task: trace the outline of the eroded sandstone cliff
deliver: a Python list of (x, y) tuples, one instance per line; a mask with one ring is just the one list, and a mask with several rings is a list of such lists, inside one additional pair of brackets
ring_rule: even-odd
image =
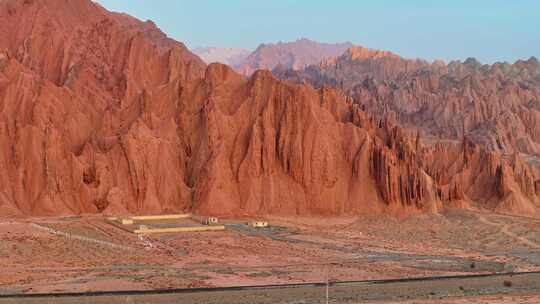
[[(492, 209), (530, 214), (536, 203), (536, 172), (517, 160), (505, 160), (478, 148), (428, 148), (411, 138), (390, 119), (374, 119), (338, 90), (324, 86), (319, 89), (280, 81), (267, 71), (258, 71), (248, 80), (221, 63), (207, 66), (180, 43), (169, 39), (150, 22), (141, 22), (128, 16), (108, 12), (90, 0), (3, 0), (0, 4), (0, 214), (54, 215), (103, 212), (110, 213), (148, 213), (192, 211), (208, 214), (280, 214), (295, 215), (388, 212), (399, 214), (439, 210), (455, 201), (472, 202)], [(489, 167), (480, 166), (478, 161), (488, 159)], [(489, 186), (485, 196), (480, 189)]]
[(363, 109), (376, 116), (395, 119), (403, 126), (414, 129), (421, 128), (423, 136), (441, 139), (459, 140), (464, 134), (472, 141), (492, 151), (496, 151), (503, 154), (522, 153), (540, 156), (540, 112), (538, 107), (540, 99), (540, 64), (536, 58), (532, 57), (528, 60), (518, 60), (514, 64), (504, 63), (496, 63), (492, 65), (484, 65), (471, 58), (463, 62), (453, 61), (447, 64), (439, 60), (431, 63), (421, 60), (410, 60), (386, 51), (371, 50), (361, 47), (353, 47), (342, 56), (326, 60), (319, 64), (310, 66), (300, 71), (279, 69), (274, 71), (280, 78), (302, 83), (307, 82), (317, 87), (324, 85), (333, 85), (341, 88), (354, 98)]

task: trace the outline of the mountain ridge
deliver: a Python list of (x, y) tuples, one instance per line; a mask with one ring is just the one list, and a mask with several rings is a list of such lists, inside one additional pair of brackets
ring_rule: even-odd
[(293, 42), (284, 42), (261, 44), (240, 64), (234, 68), (242, 74), (249, 76), (258, 69), (266, 69), (271, 70), (279, 65), (285, 68), (298, 69), (311, 64), (319, 62), (325, 58), (340, 55), (353, 45), (349, 42), (339, 43), (321, 43), (310, 40), (306, 38), (300, 38)]
[[(535, 105), (540, 98), (540, 66), (534, 56), (527, 60), (517, 60), (512, 64), (504, 62), (498, 62), (491, 65), (482, 64), (472, 57), (462, 62), (457, 60), (446, 63), (439, 61), (429, 62), (422, 60), (405, 59), (396, 55), (355, 59), (345, 55), (324, 61), (317, 65), (312, 65), (300, 71), (277, 69), (273, 70), (280, 78), (299, 83), (309, 83), (317, 87), (328, 85), (338, 86), (352, 96), (367, 111), (377, 116), (394, 118), (413, 129), (420, 128), (424, 134), (446, 139), (460, 140), (464, 135), (491, 150), (505, 154), (520, 153), (537, 155), (540, 151), (538, 134), (534, 131), (540, 122)], [(517, 130), (512, 134), (507, 130), (507, 126), (516, 126)], [(507, 120), (504, 124), (498, 119), (499, 113)]]
[(426, 212), (438, 212), (453, 205), (477, 207), (532, 216), (538, 204), (537, 185), (539, 171), (522, 163), (520, 158), (504, 159), (466, 140), (447, 148), (425, 146), (389, 117), (379, 118), (368, 113), (347, 94), (325, 85), (318, 88), (281, 81), (269, 71), (257, 70), (249, 79), (223, 64), (207, 65), (180, 43), (169, 38), (151, 22), (142, 22), (120, 14), (110, 13), (89, 0), (27, 1), (4, 0), (0, 5), (0, 101), (0, 209), (1, 215), (62, 215), (92, 213), (110, 214), (184, 212), (233, 216), (276, 214), (299, 216), (388, 213), (401, 216)]

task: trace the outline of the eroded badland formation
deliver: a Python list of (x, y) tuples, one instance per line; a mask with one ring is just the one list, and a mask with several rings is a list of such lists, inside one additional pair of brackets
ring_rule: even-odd
[(453, 61), (447, 64), (439, 60), (431, 63), (421, 60), (406, 59), (387, 51), (371, 50), (363, 47), (355, 46), (339, 57), (329, 58), (318, 64), (310, 66), (300, 71), (277, 70), (275, 73), (286, 79), (310, 83), (316, 87), (324, 85), (335, 85), (347, 91), (363, 109), (378, 116), (394, 119), (404, 126), (421, 129), (423, 134), (445, 139), (461, 140), (464, 135), (474, 142), (490, 150), (506, 154), (519, 152), (537, 156), (540, 152), (538, 128), (540, 121), (538, 102), (540, 98), (540, 63), (534, 56), (527, 60), (519, 60), (513, 64), (507, 62), (484, 66), (472, 57), (463, 62)]
[[(0, 211), (1, 215), (57, 215), (87, 213), (153, 213), (183, 211), (225, 215), (266, 214), (299, 215), (330, 215), (387, 212), (398, 214), (439, 211), (448, 207), (474, 207), (533, 216), (538, 208), (538, 171), (518, 156), (502, 157), (500, 151), (539, 153), (540, 123), (538, 104), (538, 61), (531, 60), (509, 65), (479, 66), (474, 62), (444, 64), (405, 60), (389, 53), (352, 49), (342, 57), (289, 74), (286, 78), (303, 77), (302, 82), (311, 81), (315, 86), (282, 81), (267, 71), (257, 71), (247, 79), (223, 64), (206, 65), (181, 43), (169, 39), (151, 22), (142, 22), (126, 15), (109, 12), (90, 0), (1, 0), (0, 5)], [(456, 139), (455, 143), (428, 145), (405, 128), (414, 123), (426, 134)]]

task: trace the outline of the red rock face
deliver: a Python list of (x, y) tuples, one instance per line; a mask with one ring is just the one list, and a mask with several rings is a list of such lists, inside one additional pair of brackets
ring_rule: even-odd
[[(462, 166), (456, 167), (454, 150), (422, 148), (420, 143), (409, 139), (401, 128), (387, 119), (375, 120), (364, 112), (347, 96), (327, 86), (320, 89), (282, 82), (269, 72), (258, 71), (248, 80), (227, 66), (215, 64), (208, 67), (181, 44), (169, 39), (150, 22), (141, 22), (128, 16), (110, 13), (89, 0), (25, 1), (7, 0), (0, 2), (0, 164), (0, 214), (54, 215), (104, 212), (108, 214), (193, 211), (205, 214), (277, 214), (296, 215), (388, 212), (402, 214), (426, 211), (436, 212), (452, 201), (469, 199), (482, 202), (486, 207), (527, 213), (536, 200), (535, 173), (523, 165), (500, 159), (478, 149), (467, 149)], [(488, 170), (470, 165), (482, 157), (492, 159)], [(477, 174), (490, 189), (485, 197), (477, 188)]]
[(0, 157), (2, 168), (0, 172), (2, 205), (26, 214), (65, 214), (102, 211), (112, 203), (124, 206), (133, 211), (178, 208), (190, 191), (180, 191), (182, 178), (179, 172), (183, 166), (177, 130), (177, 105), (166, 98), (181, 94), (181, 84), (203, 77), (205, 65), (181, 44), (167, 38), (152, 23), (143, 23), (125, 15), (111, 14), (92, 2), (84, 0), (32, 1), (9, 1), (0, 2), (0, 127), (1, 148)]
[(489, 152), (466, 139), (461, 144), (438, 144), (432, 147), (425, 148), (419, 153), (422, 160), (424, 169), (438, 184), (442, 199), (445, 205), (460, 207), (478, 206), (501, 212), (506, 212), (525, 215), (536, 215), (539, 202), (537, 195), (538, 189), (535, 183), (539, 176), (536, 168), (525, 164), (519, 157), (515, 156), (510, 159), (502, 159), (495, 153)]
[[(248, 82), (224, 65), (210, 65), (202, 82), (186, 89), (186, 96), (201, 96), (204, 103), (197, 119), (185, 120), (203, 122), (195, 128), (202, 132), (185, 141), (192, 142), (191, 161), (193, 168), (195, 209), (203, 214), (219, 211), (230, 214), (259, 214), (272, 213), (308, 215), (313, 214), (335, 214), (389, 211), (401, 212), (405, 211), (438, 210), (440, 201), (433, 195), (435, 187), (414, 162), (414, 158), (399, 158), (396, 152), (408, 143), (406, 139), (392, 140), (400, 134), (390, 134), (384, 125), (380, 128), (373, 125), (369, 118), (344, 96), (329, 88), (318, 90), (305, 86), (290, 85), (279, 81), (268, 71), (258, 71)], [(398, 189), (397, 178), (420, 189)], [(407, 167), (411, 170), (407, 173), (393, 175), (386, 181), (385, 176)], [(388, 140), (396, 145), (389, 147), (384, 143)], [(415, 196), (416, 191), (422, 191), (422, 195)], [(380, 154), (383, 159), (373, 158)]]

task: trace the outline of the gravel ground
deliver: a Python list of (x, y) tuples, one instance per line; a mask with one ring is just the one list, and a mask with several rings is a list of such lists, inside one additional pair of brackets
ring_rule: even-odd
[[(538, 220), (487, 213), (458, 210), (435, 216), (420, 216), (402, 219), (388, 217), (366, 218), (270, 218), (271, 228), (259, 230), (250, 229), (239, 221), (227, 221), (227, 231), (169, 234), (139, 237), (106, 223), (102, 217), (0, 219), (0, 263), (3, 267), (0, 277), (0, 294), (125, 290), (148, 290), (168, 288), (219, 287), (316, 282), (324, 282), (328, 276), (331, 281), (365, 280), (499, 272), (540, 270), (540, 251), (536, 247), (540, 233)], [(83, 238), (72, 238), (51, 234), (35, 228), (34, 223)], [(99, 244), (116, 244), (120, 246), (103, 246)]]

